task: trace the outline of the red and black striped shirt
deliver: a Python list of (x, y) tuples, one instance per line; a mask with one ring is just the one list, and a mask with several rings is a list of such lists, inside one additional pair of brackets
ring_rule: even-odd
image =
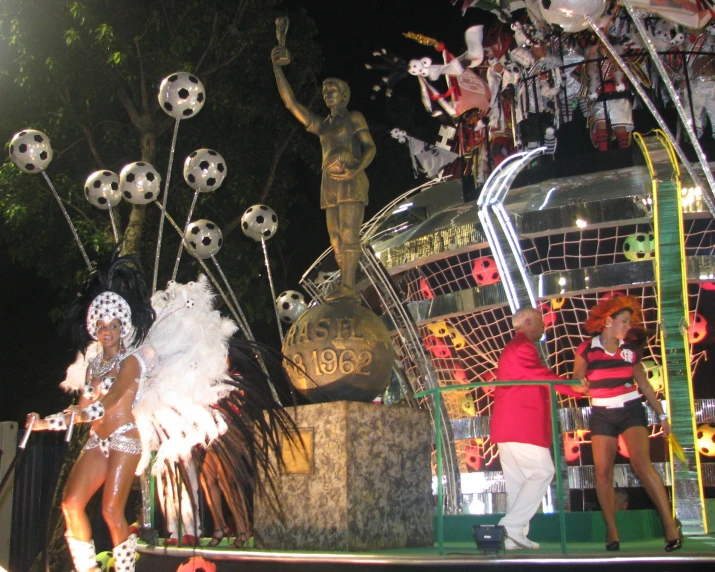
[(615, 353), (611, 354), (605, 351), (598, 335), (581, 343), (576, 350), (576, 354), (582, 357), (588, 364), (586, 376), (589, 381), (590, 397), (603, 398), (617, 396), (629, 393), (638, 388), (634, 380), (634, 368), (641, 360), (641, 352), (635, 345), (621, 341), (621, 345)]

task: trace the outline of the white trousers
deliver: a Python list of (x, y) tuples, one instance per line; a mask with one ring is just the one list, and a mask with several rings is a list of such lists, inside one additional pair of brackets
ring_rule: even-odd
[(176, 476), (167, 472), (164, 477), (156, 479), (157, 491), (165, 517), (167, 530), (173, 537), (177, 537), (179, 512), (179, 494), (181, 494), (181, 509), (182, 535), (188, 535), (199, 536), (201, 524), (198, 512), (193, 511), (193, 507), (198, 505), (198, 476), (195, 464), (191, 462), (184, 462), (184, 466), (189, 479), (189, 491), (181, 476), (180, 472), (178, 476), (180, 492), (177, 488)]
[(555, 470), (549, 449), (531, 444), (512, 442), (498, 443), (498, 446), (505, 483), (507, 500), (507, 511), (505, 516), (500, 520), (499, 524), (504, 526), (508, 535), (510, 530), (514, 532), (526, 533), (529, 521), (537, 511), (554, 476)]

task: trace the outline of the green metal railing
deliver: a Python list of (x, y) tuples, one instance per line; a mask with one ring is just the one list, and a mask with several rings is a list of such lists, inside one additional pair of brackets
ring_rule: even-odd
[[(434, 400), (434, 427), (439, 428), (441, 424), (441, 394), (448, 391), (467, 390), (490, 387), (521, 386), (549, 386), (549, 396), (551, 415), (552, 440), (554, 452), (555, 476), (556, 482), (561, 550), (563, 554), (567, 554), (566, 531), (566, 523), (563, 498), (563, 485), (560, 467), (561, 463), (561, 453), (559, 445), (556, 399), (554, 385), (580, 385), (580, 381), (569, 381), (565, 380), (553, 381), (535, 380), (533, 381), (502, 381), (486, 383), (481, 382), (464, 385), (458, 385), (428, 389), (414, 394), (415, 398), (432, 396)], [(444, 556), (444, 518), (442, 468), (442, 438), (440, 430), (436, 430), (435, 435), (437, 487), (437, 531), (439, 554)]]

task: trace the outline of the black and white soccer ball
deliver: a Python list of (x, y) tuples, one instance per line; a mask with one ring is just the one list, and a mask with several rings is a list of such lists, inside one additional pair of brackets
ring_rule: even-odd
[(185, 160), (183, 172), (185, 180), (190, 187), (199, 192), (210, 192), (219, 188), (225, 179), (227, 171), (225, 162), (223, 158), (218, 152), (208, 149), (200, 149), (190, 154)]
[(185, 72), (177, 72), (165, 78), (161, 83), (158, 98), (160, 106), (169, 115), (177, 119), (184, 119), (195, 116), (202, 108), (205, 102), (205, 90), (201, 81), (193, 74)]
[(100, 209), (105, 210), (116, 206), (121, 202), (122, 196), (119, 186), (119, 177), (116, 173), (106, 170), (100, 170), (93, 173), (87, 178), (84, 189), (87, 200), (94, 206)]
[(276, 300), (276, 307), (278, 316), (283, 323), (292, 324), (303, 314), (308, 307), (302, 293), (293, 290), (289, 290), (280, 294)]
[(187, 250), (195, 257), (201, 259), (208, 259), (217, 254), (220, 250), (223, 244), (223, 239), (221, 230), (216, 224), (211, 221), (204, 219), (200, 219), (189, 224), (184, 237), (188, 245)]
[(259, 204), (251, 206), (246, 210), (241, 219), (241, 226), (244, 233), (247, 236), (257, 241), (267, 240), (274, 236), (278, 227), (278, 220), (275, 211), (268, 206)]
[(10, 157), (16, 166), (25, 173), (38, 173), (44, 171), (49, 165), (53, 157), (53, 153), (50, 141), (47, 135), (37, 130), (31, 129), (26, 129), (15, 134), (11, 140), (9, 150)]
[(161, 189), (161, 177), (151, 164), (140, 161), (125, 166), (121, 171), (119, 177), (120, 181), (119, 186), (122, 195), (124, 199), (133, 204), (147, 204), (157, 199)]

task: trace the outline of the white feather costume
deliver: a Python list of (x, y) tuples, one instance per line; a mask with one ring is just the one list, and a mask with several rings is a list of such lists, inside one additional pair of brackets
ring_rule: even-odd
[(166, 466), (165, 461), (172, 463), (190, 457), (193, 447), (197, 445), (207, 446), (226, 430), (225, 420), (212, 406), (230, 393), (233, 387), (224, 382), (229, 380), (227, 364), (229, 339), (237, 329), (236, 324), (220, 315), (213, 307), (214, 294), (205, 275), (196, 281), (185, 284), (170, 283), (166, 290), (157, 292), (152, 298), (152, 305), (158, 316), (138, 352), (143, 353), (150, 348), (156, 355), (148, 366), (139, 401), (133, 411), (141, 436), (143, 453), (137, 469), (138, 475), (149, 465), (151, 452), (156, 452), (153, 474), (160, 474)]

